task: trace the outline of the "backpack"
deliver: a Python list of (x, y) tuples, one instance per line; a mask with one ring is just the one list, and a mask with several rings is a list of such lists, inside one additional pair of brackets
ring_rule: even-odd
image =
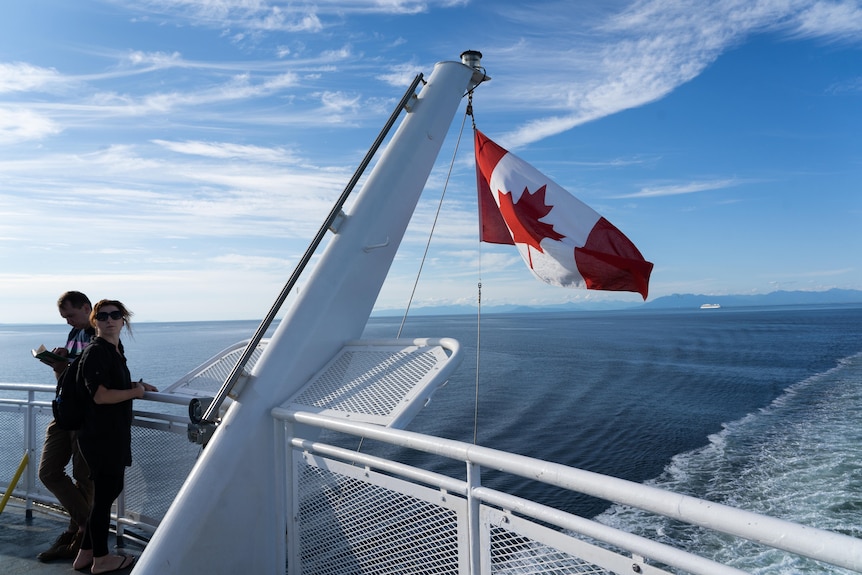
[(58, 379), (55, 398), (52, 402), (52, 408), (54, 419), (59, 427), (64, 430), (73, 431), (79, 430), (83, 425), (91, 408), (92, 400), (83, 381), (78, 379), (78, 371), (81, 355), (78, 355), (63, 371)]

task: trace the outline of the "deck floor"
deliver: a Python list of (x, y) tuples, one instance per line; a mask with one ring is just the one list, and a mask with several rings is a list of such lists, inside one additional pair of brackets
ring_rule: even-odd
[[(71, 569), (71, 560), (43, 563), (35, 559), (39, 552), (50, 547), (57, 537), (67, 527), (67, 521), (55, 516), (41, 511), (37, 507), (28, 520), (24, 507), (14, 500), (10, 500), (0, 515), (0, 572), (4, 575), (47, 575), (76, 573)], [(118, 552), (129, 555), (139, 555), (142, 549), (133, 542), (128, 542)], [(113, 545), (116, 541), (112, 532), (108, 543)], [(121, 575), (129, 573), (131, 569), (113, 572)]]

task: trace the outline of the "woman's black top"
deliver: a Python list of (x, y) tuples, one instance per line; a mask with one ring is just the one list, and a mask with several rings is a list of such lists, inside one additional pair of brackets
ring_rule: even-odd
[[(93, 404), (91, 413), (78, 433), (78, 440), (82, 453), (90, 468), (91, 475), (95, 476), (101, 471), (116, 474), (132, 464), (131, 446), (132, 399), (114, 404)], [(79, 368), (79, 378), (81, 374), (92, 398), (100, 385), (108, 389), (132, 389), (131, 378), (123, 351), (123, 344), (119, 342), (119, 350), (111, 343), (97, 336), (88, 347), (84, 350)]]

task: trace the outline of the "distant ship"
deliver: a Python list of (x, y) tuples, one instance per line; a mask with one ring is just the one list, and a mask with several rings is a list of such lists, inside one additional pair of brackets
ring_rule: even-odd
[(714, 303), (705, 303), (700, 306), (700, 309), (718, 309), (721, 307), (720, 304)]

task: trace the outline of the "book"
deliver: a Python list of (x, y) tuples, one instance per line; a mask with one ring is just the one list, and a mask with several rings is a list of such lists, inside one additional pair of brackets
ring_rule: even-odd
[(50, 365), (53, 362), (61, 361), (65, 362), (69, 362), (69, 358), (56, 354), (49, 350), (43, 345), (40, 345), (38, 349), (31, 350), (33, 357), (41, 361)]

